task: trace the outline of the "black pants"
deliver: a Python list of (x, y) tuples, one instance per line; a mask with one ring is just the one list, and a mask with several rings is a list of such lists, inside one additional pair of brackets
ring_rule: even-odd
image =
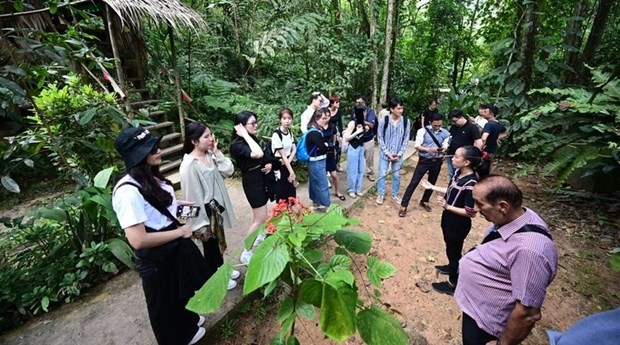
[(282, 165), (282, 167), (280, 170), (280, 179), (276, 181), (275, 191), (276, 203), (282, 199), (288, 200), (289, 197), (296, 197), (296, 189), (294, 185), (288, 181), (290, 174), (286, 166)]
[(444, 241), (446, 245), (446, 254), (448, 259), (449, 273), (449, 282), (456, 286), (458, 279), (458, 274), (459, 260), (461, 260), (464, 241), (471, 229), (471, 218), (460, 216), (448, 211), (444, 210), (442, 214), (441, 225)]
[(485, 345), (490, 341), (498, 339), (494, 336), (481, 329), (477, 324), (475, 320), (465, 313), (463, 313), (462, 322), (462, 335), (463, 345)]
[(206, 241), (202, 241), (203, 249), (203, 253), (206, 266), (208, 269), (208, 275), (209, 277), (215, 273), (219, 267), (223, 265), (224, 262), (222, 253), (220, 251), (218, 240), (214, 238), (210, 238), (210, 239)]
[[(406, 207), (408, 206), (414, 191), (424, 176), (428, 171), (428, 180), (431, 184), (435, 184), (441, 170), (442, 162), (442, 158), (436, 158), (428, 159), (430, 158), (419, 157), (419, 161), (415, 169), (411, 180), (402, 198), (401, 206)], [(421, 202), (428, 202), (432, 194), (432, 190), (429, 189), (424, 192)]]

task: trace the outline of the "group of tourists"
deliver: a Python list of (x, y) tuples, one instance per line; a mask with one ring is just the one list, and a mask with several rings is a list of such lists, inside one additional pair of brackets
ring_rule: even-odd
[[(115, 144), (126, 165), (126, 173), (116, 184), (113, 194), (113, 207), (130, 244), (134, 248), (152, 327), (159, 344), (195, 344), (205, 335), (204, 318), (184, 308), (189, 299), (223, 263), (223, 254), (226, 247), (225, 230), (234, 226), (235, 214), (223, 179), (240, 170), (244, 193), (252, 209), (252, 222), (246, 233), (251, 234), (268, 219), (267, 202), (297, 197), (297, 175), (291, 164), (298, 157), (307, 157), (308, 193), (315, 210), (321, 212), (330, 206), (330, 179), (337, 199), (346, 200), (339, 186), (340, 157), (346, 153), (347, 193), (350, 198), (362, 197), (362, 184), (364, 177), (377, 182), (376, 204), (382, 205), (385, 199), (386, 176), (392, 175), (391, 198), (400, 206), (398, 216), (406, 217), (411, 196), (420, 183), (425, 190), (419, 205), (427, 212), (433, 211), (429, 200), (433, 191), (443, 194), (436, 203), (442, 210), (441, 225), (448, 263), (436, 266), (437, 271), (448, 276), (447, 282), (432, 283), (435, 291), (454, 296), (463, 313), (463, 340), (465, 344), (484, 344), (495, 339), (501, 344), (515, 344), (525, 338), (538, 319), (546, 290), (557, 270), (557, 254), (547, 226), (532, 210), (522, 207), (522, 193), (508, 178), (489, 174), (489, 166), (500, 139), (505, 135), (505, 127), (496, 120), (497, 107), (480, 105), (478, 121), (469, 121), (460, 110), (454, 109), (448, 116), (452, 124), (449, 130), (443, 129), (443, 116), (436, 111), (437, 102), (433, 99), (418, 120), (420, 127), (415, 134), (415, 145), (419, 158), (411, 180), (402, 198), (400, 194), (400, 172), (414, 122), (403, 116), (404, 106), (399, 98), (391, 99), (376, 116), (363, 97), (357, 97), (350, 116), (342, 114), (339, 96), (324, 97), (319, 91), (311, 94), (308, 107), (300, 116), (301, 138), (292, 135), (294, 112), (285, 107), (278, 113), (279, 125), (273, 132), (268, 149), (262, 148), (257, 137), (258, 117), (254, 112), (242, 111), (236, 116), (229, 151), (236, 164), (219, 150), (217, 139), (205, 124), (194, 122), (187, 125), (180, 172), (183, 200), (177, 200), (172, 187), (159, 170), (161, 160), (160, 139), (141, 127), (122, 130)], [(481, 245), (462, 257), (464, 241), (471, 229), (471, 220), (478, 212), (493, 224)], [(200, 208), (183, 226), (176, 217), (184, 206)], [(449, 184), (445, 187), (435, 186), (444, 160), (448, 166)], [(254, 249), (244, 250), (239, 262), (249, 264)], [(234, 269), (227, 288), (234, 289), (240, 273)], [(375, 136), (378, 143), (378, 172), (374, 171)], [(203, 254), (191, 240), (192, 236), (202, 242)], [(254, 246), (260, 245), (264, 234), (256, 239)]]

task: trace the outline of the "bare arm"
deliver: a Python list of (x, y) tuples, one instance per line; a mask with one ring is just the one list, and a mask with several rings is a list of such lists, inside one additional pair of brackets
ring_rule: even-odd
[(192, 231), (190, 225), (184, 225), (174, 230), (148, 233), (143, 223), (139, 223), (128, 227), (124, 229), (127, 238), (130, 245), (135, 249), (143, 249), (157, 247), (182, 237), (185, 238), (191, 237)]
[(246, 141), (250, 148), (251, 152), (250, 157), (254, 159), (258, 159), (262, 158), (264, 154), (263, 151), (259, 145), (252, 137), (247, 131), (244, 126), (240, 123), (234, 127), (236, 133)]
[[(290, 178), (291, 176), (294, 181), (296, 177), (291, 165), (291, 164), (283, 149), (279, 149), (278, 151), (280, 155), (282, 162), (289, 172)], [(295, 145), (292, 145), (291, 157), (294, 157), (296, 149)]]
[(482, 151), (484, 143), (483, 143), (482, 139), (476, 139), (474, 142), (474, 146), (481, 150)]
[(483, 133), (480, 140), (482, 140), (483, 144), (483, 146), (486, 145), (486, 144), (489, 134), (490, 133), (487, 132)]
[(541, 319), (541, 313), (540, 308), (530, 307), (525, 306), (518, 301), (517, 301), (515, 306), (509, 317), (507, 325), (498, 342), (498, 344), (505, 345), (512, 345), (521, 343), (530, 333), (536, 322)]

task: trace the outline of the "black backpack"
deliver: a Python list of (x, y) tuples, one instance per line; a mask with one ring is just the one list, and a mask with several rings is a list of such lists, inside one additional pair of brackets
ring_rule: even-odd
[[(403, 135), (401, 141), (401, 146), (404, 141), (406, 136), (406, 129), (408, 122), (408, 118), (405, 116), (403, 116)], [(383, 134), (383, 138), (385, 138), (385, 134), (389, 123), (389, 115), (386, 115), (384, 118)]]

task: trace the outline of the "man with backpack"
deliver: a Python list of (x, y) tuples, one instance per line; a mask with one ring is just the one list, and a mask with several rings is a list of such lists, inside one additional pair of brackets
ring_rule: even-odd
[(399, 195), (400, 181), (400, 171), (403, 161), (403, 157), (409, 141), (411, 123), (402, 115), (404, 110), (403, 103), (400, 99), (394, 98), (389, 103), (390, 115), (379, 119), (377, 130), (377, 135), (379, 146), (379, 171), (377, 185), (377, 196), (376, 203), (380, 205), (384, 203), (385, 187), (385, 180), (387, 176), (388, 167), (391, 163), (392, 179), (392, 196), (395, 202), (400, 204), (401, 200)]
[[(399, 212), (399, 217), (404, 217), (410, 200), (414, 191), (426, 173), (428, 173), (428, 181), (433, 185), (436, 183), (441, 170), (444, 152), (448, 147), (450, 137), (450, 133), (442, 127), (442, 115), (438, 113), (431, 115), (430, 125), (419, 129), (416, 135), (415, 147), (419, 154), (419, 159), (410, 182), (404, 194)], [(432, 212), (429, 202), (432, 190), (425, 190), (419, 205), (428, 212)]]

